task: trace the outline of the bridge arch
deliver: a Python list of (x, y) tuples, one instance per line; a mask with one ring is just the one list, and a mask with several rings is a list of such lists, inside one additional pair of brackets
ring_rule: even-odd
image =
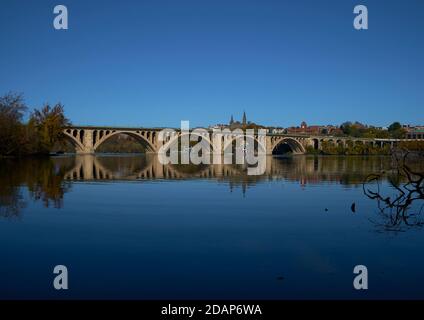
[[(183, 134), (179, 133), (175, 135), (171, 136), (166, 136), (165, 142), (162, 147), (162, 150), (168, 152), (171, 148), (173, 146), (177, 143), (178, 143), (181, 138), (181, 137), (189, 135), (194, 135), (203, 140), (200, 141), (205, 141), (208, 145), (210, 147), (210, 151), (213, 151), (214, 147), (209, 137), (209, 134), (203, 134), (195, 132), (191, 132), (189, 133), (185, 133)], [(192, 141), (191, 141), (189, 142), (194, 142)]]
[(155, 132), (151, 133), (150, 131), (142, 131), (144, 132), (139, 131), (133, 132), (135, 131), (119, 131), (111, 130), (113, 131), (108, 130), (104, 131), (105, 130), (94, 130), (93, 133), (93, 148), (95, 152), (99, 147), (103, 143), (114, 136), (121, 134), (127, 135), (133, 138), (141, 144), (146, 148), (148, 152), (156, 152), (156, 148), (153, 142), (155, 138)]
[(282, 154), (290, 151), (295, 154), (300, 154), (305, 153), (305, 149), (303, 145), (300, 142), (293, 138), (286, 137), (282, 139), (273, 144), (271, 150), (273, 155), (274, 154)]
[[(222, 143), (223, 149), (223, 153), (227, 153), (229, 149), (230, 148), (234, 149), (235, 146), (234, 143), (237, 143), (237, 140), (242, 139), (246, 140), (246, 135), (243, 133), (232, 133), (234, 134), (224, 135), (223, 144)], [(254, 147), (255, 152), (262, 153), (266, 153), (266, 148), (264, 144), (260, 141), (261, 139), (256, 136), (253, 137), (253, 138), (255, 146)]]
[(345, 141), (345, 147), (349, 148), (353, 148), (355, 144), (354, 140), (348, 139)]
[(84, 149), (84, 130), (75, 129), (71, 129), (69, 128), (63, 131), (63, 136), (65, 137), (66, 141), (70, 142), (74, 147), (77, 152), (79, 151), (83, 151)]
[(312, 146), (314, 150), (319, 150), (320, 146), (320, 143), (319, 139), (315, 138), (313, 138), (312, 141)]
[(239, 132), (239, 133), (234, 132), (230, 134), (228, 134), (223, 136), (222, 149), (222, 150), (224, 154), (228, 154), (230, 148), (231, 148), (230, 153), (234, 153), (234, 149), (237, 145), (237, 140), (242, 139), (245, 141), (248, 139), (251, 140), (251, 138), (253, 138), (254, 144), (254, 152), (257, 153), (266, 153), (266, 145), (264, 145), (263, 141), (266, 137), (254, 136), (249, 136), (249, 138), (245, 138), (247, 137), (243, 132)]

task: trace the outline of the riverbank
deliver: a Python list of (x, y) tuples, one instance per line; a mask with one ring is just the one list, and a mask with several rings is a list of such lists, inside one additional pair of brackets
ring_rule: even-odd
[(375, 145), (358, 143), (358, 144), (337, 145), (333, 143), (323, 142), (321, 147), (322, 148), (318, 150), (311, 147), (306, 147), (306, 154), (315, 155), (342, 155), (346, 156), (353, 155), (391, 155), (394, 151), (399, 150), (417, 151), (422, 152), (424, 151), (424, 141), (408, 141), (406, 142), (402, 142), (394, 149), (388, 144), (381, 147)]

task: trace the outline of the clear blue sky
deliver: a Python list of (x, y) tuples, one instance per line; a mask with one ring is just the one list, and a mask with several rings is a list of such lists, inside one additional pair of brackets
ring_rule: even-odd
[[(180, 120), (190, 120), (193, 127), (228, 122), (231, 115), (240, 120), (244, 109), (249, 120), (263, 124), (284, 126), (297, 125), (303, 120), (310, 124), (339, 124), (347, 120), (385, 126), (396, 120), (403, 123), (424, 124), (424, 0), (393, 1), (389, 0), (318, 0), (267, 1), (237, 0), (103, 1), (64, 0), (48, 1), (0, 0), (0, 95), (9, 91), (23, 92), (29, 107), (38, 107), (45, 102), (63, 102), (68, 116), (74, 124), (138, 126), (179, 126)], [(369, 31), (358, 31), (353, 28), (353, 7), (358, 4), (366, 4), (369, 10)], [(67, 5), (69, 12), (69, 30), (59, 32), (53, 28), (53, 7), (58, 4)]]

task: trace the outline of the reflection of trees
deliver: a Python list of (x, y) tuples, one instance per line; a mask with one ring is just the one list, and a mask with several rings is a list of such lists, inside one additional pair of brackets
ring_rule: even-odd
[(55, 167), (53, 161), (36, 161), (31, 167), (32, 172), (28, 176), (27, 185), (31, 195), (36, 200), (41, 200), (46, 208), (52, 206), (56, 208), (61, 208), (63, 205), (63, 197), (65, 192), (69, 189), (70, 185), (63, 182), (63, 177), (65, 170), (64, 166)]
[(61, 166), (56, 166), (50, 158), (37, 158), (35, 159), (7, 159), (1, 160), (0, 167), (0, 216), (7, 217), (18, 216), (21, 209), (26, 206), (23, 190), (23, 186), (26, 186), (30, 197), (36, 200), (41, 200), (45, 207), (54, 206), (56, 209), (62, 207), (64, 194), (68, 189), (70, 185), (63, 182), (64, 172), (72, 166), (73, 162), (63, 162)]
[(3, 181), (0, 185), (0, 217), (9, 217), (18, 216), (21, 209), (25, 207), (25, 203), (22, 195), (20, 191), (18, 186), (6, 185)]
[(340, 184), (346, 186), (360, 186), (369, 173), (383, 170), (390, 168), (390, 158), (383, 156), (298, 156), (300, 157), (278, 158), (273, 159), (271, 172), (273, 177), (278, 176), (291, 181), (297, 181), (304, 185), (312, 184), (333, 183)]
[[(378, 206), (381, 216), (383, 219), (383, 223), (376, 223), (380, 226), (383, 226), (385, 230), (394, 231), (402, 231), (403, 227), (424, 226), (424, 220), (420, 217), (424, 206), (422, 203), (420, 208), (416, 204), (424, 199), (424, 173), (412, 168), (407, 160), (410, 153), (406, 151), (393, 154), (393, 169), (387, 176), (389, 185), (398, 193), (393, 197), (383, 195), (380, 189), (380, 181), (387, 173), (372, 174), (368, 176), (363, 185), (363, 189), (366, 196), (377, 201)], [(422, 155), (413, 154), (414, 162), (419, 158), (423, 159)], [(371, 185), (374, 187), (372, 190)]]
[(22, 195), (20, 189), (21, 180), (18, 174), (14, 174), (13, 166), (12, 168), (11, 163), (13, 161), (8, 159), (0, 161), (0, 216), (6, 217), (17, 216), (22, 208), (26, 206)]

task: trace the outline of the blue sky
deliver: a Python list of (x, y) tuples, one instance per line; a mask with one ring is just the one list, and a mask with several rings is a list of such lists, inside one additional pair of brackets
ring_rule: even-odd
[[(339, 124), (347, 120), (386, 126), (395, 120), (413, 124), (424, 123), (424, 0), (395, 1), (389, 0), (331, 0), (261, 1), (243, 0), (100, 1), (64, 0), (48, 1), (0, 0), (0, 37), (2, 41), (0, 53), (0, 95), (9, 91), (23, 92), (29, 107), (38, 107), (45, 102), (63, 102), (68, 117), (75, 124), (130, 126), (179, 126), (180, 120), (190, 120), (192, 127), (228, 122), (231, 115), (240, 120), (244, 109), (249, 120), (266, 125), (286, 126), (297, 125), (304, 119), (308, 124)], [(353, 28), (353, 7), (358, 4), (366, 4), (369, 11), (369, 30), (359, 32)], [(56, 31), (53, 27), (53, 7), (59, 4), (65, 4), (69, 11), (69, 30)]]

